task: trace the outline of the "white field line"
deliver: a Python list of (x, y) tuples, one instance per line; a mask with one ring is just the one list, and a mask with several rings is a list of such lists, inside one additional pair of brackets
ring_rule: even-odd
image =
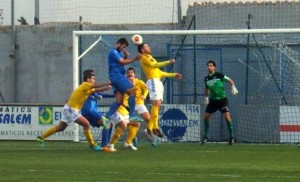
[[(268, 175), (242, 175), (244, 176), (233, 174), (204, 174), (200, 173), (196, 174), (184, 173), (155, 173), (147, 172), (144, 174), (151, 175), (158, 175), (175, 176), (192, 176), (196, 175), (205, 176), (207, 175), (213, 177), (235, 178), (275, 178), (292, 179), (300, 177), (299, 176), (295, 176), (285, 175), (287, 176), (280, 175), (276, 175), (272, 176)], [(78, 170), (67, 170), (69, 171), (63, 170), (39, 170), (35, 169), (25, 170), (17, 170), (19, 169), (14, 170), (0, 169), (0, 172), (26, 172), (24, 173), (33, 172), (40, 172), (59, 173), (92, 173), (96, 171)], [(109, 171), (105, 171), (104, 174), (126, 174), (126, 172)], [(125, 179), (122, 181), (126, 181)]]

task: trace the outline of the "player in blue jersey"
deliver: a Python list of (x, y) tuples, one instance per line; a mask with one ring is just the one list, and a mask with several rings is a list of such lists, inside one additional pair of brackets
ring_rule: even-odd
[(116, 43), (114, 47), (110, 50), (108, 55), (109, 73), (109, 77), (115, 90), (115, 94), (116, 100), (110, 107), (107, 117), (108, 118), (117, 111), (118, 107), (122, 104), (124, 95), (125, 93), (129, 95), (128, 103), (129, 107), (129, 116), (130, 116), (129, 120), (139, 121), (141, 122), (142, 121), (140, 117), (135, 116), (135, 92), (133, 86), (130, 82), (125, 75), (126, 71), (124, 65), (126, 65), (134, 62), (140, 59), (141, 55), (139, 54), (137, 55), (133, 58), (128, 58), (129, 54), (126, 50), (127, 46), (129, 45), (127, 40), (124, 38), (120, 38)]
[(92, 127), (97, 127), (98, 129), (101, 125), (102, 126), (104, 127), (102, 131), (102, 138), (101, 147), (103, 147), (103, 151), (105, 151), (110, 152), (109, 148), (106, 147), (110, 139), (112, 129), (112, 125), (109, 120), (101, 114), (102, 113), (98, 111), (98, 100), (104, 98), (111, 98), (115, 96), (113, 95), (96, 92), (94, 93), (89, 95), (89, 96), (86, 100), (81, 110), (81, 114), (87, 119)]

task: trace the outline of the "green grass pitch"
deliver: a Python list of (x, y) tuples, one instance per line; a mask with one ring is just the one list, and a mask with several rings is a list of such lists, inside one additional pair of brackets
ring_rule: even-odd
[(138, 151), (130, 151), (123, 148), (119, 142), (115, 147), (119, 150), (114, 153), (95, 152), (90, 150), (85, 143), (61, 142), (45, 142), (45, 148), (39, 148), (34, 141), (0, 141), (0, 181), (107, 181), (139, 181), (143, 182), (156, 181), (156, 182), (179, 181), (185, 182), (192, 181), (198, 182), (203, 181), (247, 181), (251, 182), (262, 181), (270, 181), (274, 182), (279, 181), (285, 182), (289, 181), (300, 181), (300, 149), (295, 145), (265, 145), (243, 144), (235, 144), (232, 146), (222, 143), (201, 145), (197, 143), (160, 143), (157, 148), (152, 148), (149, 143), (140, 143)]

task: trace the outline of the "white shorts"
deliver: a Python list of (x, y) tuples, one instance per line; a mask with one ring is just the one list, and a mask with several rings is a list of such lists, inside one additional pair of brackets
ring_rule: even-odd
[(129, 115), (122, 116), (124, 115), (120, 114), (122, 113), (116, 112), (114, 114), (110, 116), (110, 120), (116, 125), (119, 125), (117, 124), (121, 121), (124, 121), (126, 125), (129, 123)]
[(148, 112), (148, 110), (144, 104), (139, 104), (141, 105), (135, 105), (135, 109), (136, 113), (140, 115), (141, 114), (147, 112)]
[(150, 100), (159, 100), (163, 101), (163, 99), (164, 89), (163, 84), (160, 79), (153, 78), (155, 79), (151, 79), (147, 80), (146, 85), (149, 91)]
[(64, 105), (62, 114), (62, 118), (61, 121), (66, 122), (64, 123), (70, 124), (78, 119), (81, 115), (78, 110), (76, 110), (72, 108), (66, 104), (67, 105)]

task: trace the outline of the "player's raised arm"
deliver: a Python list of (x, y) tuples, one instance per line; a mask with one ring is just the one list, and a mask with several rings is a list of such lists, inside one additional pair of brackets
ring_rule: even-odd
[(225, 75), (225, 80), (228, 82), (231, 87), (231, 93), (234, 95), (238, 94), (238, 92), (237, 88), (236, 88), (233, 80), (226, 76)]
[(124, 58), (119, 59), (119, 63), (123, 65), (126, 65), (139, 60), (141, 58), (141, 54), (137, 54), (136, 56), (132, 58), (128, 58), (129, 53), (126, 51), (128, 53), (127, 58), (124, 53)]
[(182, 74), (178, 73), (170, 73), (161, 71), (161, 77), (173, 77), (177, 79), (182, 79), (183, 75), (182, 77)]
[(174, 59), (166, 61), (159, 62), (158, 63), (156, 59), (154, 63), (151, 59), (155, 59), (152, 57), (147, 57), (145, 56), (143, 57), (145, 61), (144, 62), (145, 64), (153, 68), (159, 68), (164, 67), (170, 64), (174, 64), (175, 62), (175, 60)]
[(92, 91), (97, 92), (101, 92), (112, 89), (112, 86), (111, 85), (107, 85), (105, 86), (94, 88), (94, 90)]
[(107, 86), (109, 86), (113, 83), (109, 82), (106, 82), (102, 83), (98, 82), (96, 82), (93, 84), (93, 88), (97, 88)]
[(183, 77), (183, 75), (179, 73), (176, 73), (175, 78), (178, 79), (182, 79)]

